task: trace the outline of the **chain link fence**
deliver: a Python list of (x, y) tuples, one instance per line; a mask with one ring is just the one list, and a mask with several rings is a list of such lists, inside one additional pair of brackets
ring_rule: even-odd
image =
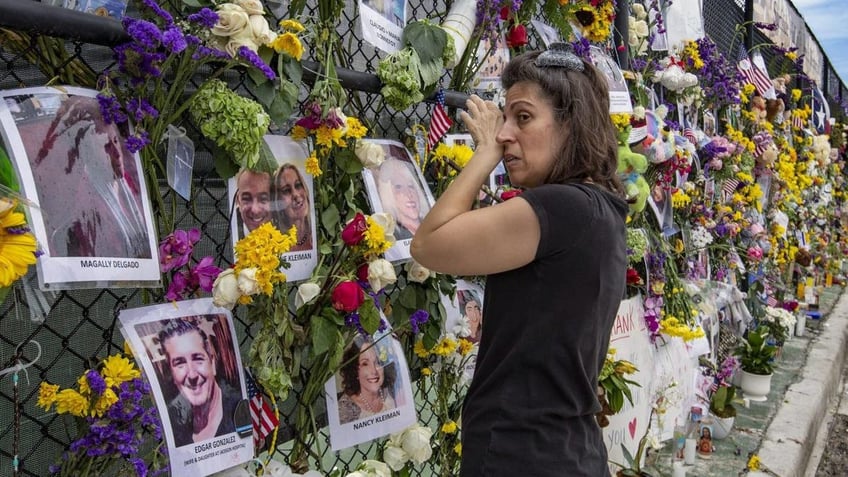
[[(35, 357), (35, 346), (18, 346), (33, 340), (41, 344), (41, 359), (20, 376), (19, 393), (15, 399), (11, 378), (0, 379), (0, 475), (11, 475), (13, 454), (19, 454), (21, 476), (47, 476), (49, 466), (60, 459), (75, 432), (75, 421), (36, 408), (38, 384), (45, 380), (65, 387), (72, 386), (80, 374), (107, 355), (122, 349), (123, 339), (115, 323), (120, 310), (163, 301), (162, 290), (121, 288), (51, 292), (43, 293), (44, 307), (37, 306), (37, 281), (32, 272), (23, 283), (17, 284), (0, 307), (0, 366), (12, 366), (20, 350), (25, 361)], [(6, 89), (54, 84), (74, 84), (94, 88), (98, 74), (113, 66), (111, 49), (104, 46), (70, 41), (3, 28), (0, 32), (0, 87)], [(190, 122), (184, 124), (196, 145), (193, 193), (190, 202), (175, 196), (177, 207), (176, 228), (199, 227), (203, 236), (197, 247), (195, 256), (214, 255), (220, 266), (228, 266), (232, 261), (227, 183), (215, 175), (210, 147)], [(349, 90), (344, 110), (368, 122), (372, 133), (378, 137), (403, 139), (410, 125), (429, 122), (429, 106), (422, 104), (398, 113), (384, 106), (379, 94)], [(339, 28), (345, 53), (338, 66), (373, 74), (381, 54), (363, 40), (354, 2), (347, 2)], [(706, 32), (727, 54), (737, 25), (743, 21), (743, 8), (738, 0), (712, 0), (705, 3)], [(377, 443), (366, 444), (338, 453), (331, 453), (326, 439), (318, 445), (325, 470), (336, 467), (346, 473), (364, 459), (376, 455)], [(446, 10), (448, 1), (410, 3), (407, 18), (435, 17)], [(253, 338), (252, 330), (239, 311), (236, 315), (236, 329), (241, 349), (247, 350)], [(244, 73), (232, 72), (223, 77), (235, 90), (247, 95)], [(845, 92), (835, 73), (830, 71), (828, 93), (839, 102)], [(291, 427), (288, 417), (295, 401), (282, 405), (282, 438)], [(428, 409), (432, 404), (427, 389), (417, 390), (418, 409)], [(437, 424), (433, 416), (422, 411), (419, 420), (434, 428)], [(276, 17), (280, 18), (286, 13), (269, 0), (266, 5)], [(170, 201), (174, 192), (162, 182), (160, 192)], [(426, 466), (414, 475), (432, 475), (436, 469)], [(314, 16), (316, 1), (309, 1), (308, 16)], [(20, 422), (13, 419), (17, 405), (20, 410)], [(309, 88), (302, 87), (300, 100), (304, 100)], [(536, 47), (537, 39), (531, 34), (530, 47)], [(307, 50), (305, 59), (315, 60), (314, 54)], [(766, 41), (759, 32), (757, 41)]]

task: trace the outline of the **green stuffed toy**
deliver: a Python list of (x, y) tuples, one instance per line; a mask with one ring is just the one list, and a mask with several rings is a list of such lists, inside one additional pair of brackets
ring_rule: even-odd
[(618, 164), (617, 171), (624, 184), (630, 209), (631, 215), (642, 212), (645, 208), (647, 198), (650, 192), (650, 186), (642, 175), (647, 170), (648, 164), (646, 157), (642, 154), (637, 153), (632, 151), (628, 143), (630, 128), (619, 133), (618, 144)]

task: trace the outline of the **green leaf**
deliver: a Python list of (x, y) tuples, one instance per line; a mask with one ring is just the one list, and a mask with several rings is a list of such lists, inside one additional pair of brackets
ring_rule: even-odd
[(446, 71), (441, 61), (435, 62), (424, 62), (422, 61), (419, 67), (419, 72), (421, 83), (424, 87), (421, 93), (428, 97), (434, 87), (439, 81)]
[(14, 191), (19, 191), (20, 189), (16, 174), (11, 162), (6, 153), (3, 147), (0, 147), (0, 184), (5, 186)]
[(184, 5), (195, 8), (209, 7), (213, 6), (211, 2), (207, 1), (199, 0), (182, 0), (183, 5)]
[(338, 330), (335, 324), (320, 315), (314, 315), (311, 319), (311, 336), (313, 347), (313, 352), (316, 356), (328, 351), (336, 340), (340, 338)]
[(447, 44), (447, 35), (444, 29), (436, 25), (423, 21), (417, 21), (409, 24), (403, 31), (403, 41), (404, 45), (408, 45), (415, 49), (420, 59), (422, 64), (438, 61), (441, 64), (444, 50)]
[(285, 127), (286, 123), (294, 110), (294, 106), (290, 103), (281, 95), (276, 95), (273, 101), (267, 110), (272, 122), (277, 125), (281, 129)]
[(616, 413), (620, 411), (623, 406), (624, 402), (624, 398), (622, 392), (614, 392), (610, 393), (607, 393), (607, 399), (611, 409)]
[(6, 286), (8, 287), (4, 287), (0, 288), (0, 304), (4, 303), (5, 299), (8, 294), (8, 292), (13, 288), (10, 286)]
[(372, 334), (376, 332), (380, 325), (380, 315), (373, 301), (374, 300), (366, 299), (366, 301), (360, 306), (358, 310), (360, 317), (360, 323), (363, 328), (368, 334)]
[(303, 69), (302, 64), (298, 61), (292, 59), (288, 59), (283, 62), (283, 72), (293, 84), (297, 85), (302, 83)]
[(212, 147), (213, 151), (213, 159), (216, 172), (223, 179), (228, 179), (235, 176), (239, 169), (239, 165), (234, 162), (229, 154), (228, 154), (222, 149), (218, 147)]
[(365, 168), (358, 159), (353, 151), (346, 149), (339, 152), (333, 157), (344, 171), (349, 174), (358, 174)]
[(262, 172), (266, 172), (273, 175), (277, 168), (277, 160), (264, 138), (260, 144), (259, 158), (256, 165), (251, 169)]
[(335, 204), (332, 204), (324, 210), (321, 215), (321, 222), (325, 229), (330, 230), (334, 230), (338, 228), (340, 218), (338, 209)]
[(425, 349), (430, 350), (438, 343), (441, 332), (441, 326), (434, 321), (428, 321), (425, 325), (424, 331), (422, 339), (422, 343)]
[(415, 309), (417, 304), (416, 299), (416, 291), (414, 286), (407, 286), (402, 289), (398, 297), (398, 301), (405, 307), (411, 309)]

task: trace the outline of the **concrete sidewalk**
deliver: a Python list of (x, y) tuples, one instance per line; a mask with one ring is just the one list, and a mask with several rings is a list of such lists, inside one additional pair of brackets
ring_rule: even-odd
[[(685, 466), (687, 477), (717, 476), (726, 477), (745, 475), (749, 455), (756, 454), (760, 457), (762, 474), (783, 477), (813, 476), (820, 453), (814, 449), (822, 427), (825, 436), (828, 409), (838, 396), (842, 371), (846, 361), (846, 344), (848, 340), (848, 294), (842, 295), (842, 287), (832, 287), (823, 291), (820, 297), (820, 309), (824, 317), (814, 322), (809, 320), (804, 337), (793, 337), (785, 343), (782, 354), (777, 361), (768, 400), (764, 402), (750, 402), (747, 408), (737, 404), (737, 418), (731, 434), (723, 440), (714, 440), (715, 451), (709, 459), (697, 458), (695, 465)], [(668, 443), (659, 453), (653, 467), (649, 471), (655, 476), (671, 476), (671, 447)]]

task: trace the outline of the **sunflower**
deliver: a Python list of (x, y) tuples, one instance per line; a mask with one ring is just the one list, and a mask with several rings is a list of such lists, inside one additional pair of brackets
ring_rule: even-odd
[(24, 214), (16, 211), (16, 202), (5, 199), (0, 199), (0, 287), (5, 287), (10, 285), (19, 278), (26, 274), (28, 267), (36, 263), (37, 253), (37, 242), (27, 226)]

